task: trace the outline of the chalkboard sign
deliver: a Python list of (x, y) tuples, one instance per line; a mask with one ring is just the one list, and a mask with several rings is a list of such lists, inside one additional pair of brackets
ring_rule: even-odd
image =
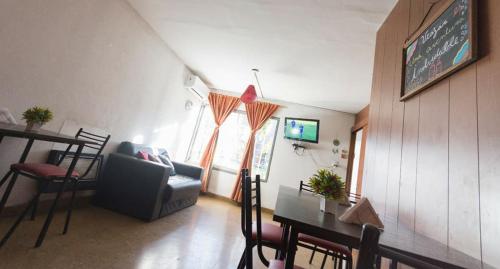
[(425, 25), (405, 44), (403, 51), (403, 74), (401, 94), (401, 100), (405, 100), (423, 90), (429, 87), (476, 60), (477, 56), (476, 17), (475, 13), (476, 9), (475, 0), (453, 0), (443, 6), (442, 11), (438, 12), (436, 16)]

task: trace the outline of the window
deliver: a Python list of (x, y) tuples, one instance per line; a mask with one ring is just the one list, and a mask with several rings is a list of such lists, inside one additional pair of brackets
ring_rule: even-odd
[[(219, 130), (219, 137), (213, 163), (215, 169), (236, 173), (239, 168), (250, 132), (250, 129), (245, 111), (234, 111), (226, 120)], [(253, 161), (252, 174), (260, 174), (262, 180), (267, 180), (277, 131), (279, 124), (279, 118), (275, 117), (271, 117), (257, 133), (254, 150)], [(209, 107), (202, 108), (197, 126), (191, 144), (189, 152), (187, 157), (187, 161), (195, 163), (199, 162), (215, 126), (213, 115)]]

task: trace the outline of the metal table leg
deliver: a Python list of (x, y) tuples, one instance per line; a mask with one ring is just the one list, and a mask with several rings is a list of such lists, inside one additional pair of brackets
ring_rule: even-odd
[(40, 247), (42, 244), (44, 240), (46, 234), (50, 225), (58, 202), (64, 190), (67, 183), (71, 177), (72, 174), (83, 149), (83, 145), (79, 145), (77, 150), (71, 163), (67, 171), (67, 173), (64, 179), (63, 183), (58, 191), (54, 201), (51, 207), (43, 227), (38, 237), (35, 247)]
[(290, 229), (290, 225), (285, 223), (283, 226), (282, 239), (281, 237), (282, 242), (282, 246), (284, 246), (284, 250), (280, 250), (280, 257), (278, 257), (282, 260), (284, 260), (286, 256), (287, 247), (289, 242), (288, 241)]
[(287, 249), (287, 254), (285, 264), (285, 268), (288, 269), (293, 269), (294, 265), (295, 253), (296, 253), (298, 237), (298, 232), (294, 225), (291, 226), (291, 231), (289, 243)]

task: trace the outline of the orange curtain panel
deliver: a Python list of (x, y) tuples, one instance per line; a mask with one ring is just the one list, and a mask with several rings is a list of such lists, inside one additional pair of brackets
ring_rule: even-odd
[(206, 192), (208, 189), (209, 178), (211, 173), (212, 164), (217, 143), (219, 132), (219, 128), (227, 118), (240, 104), (240, 98), (214, 93), (209, 93), (208, 100), (214, 117), (215, 123), (215, 127), (212, 135), (209, 141), (201, 158), (200, 162), (200, 166), (204, 168), (204, 174), (202, 180), (202, 192)]
[(278, 105), (262, 102), (255, 102), (250, 104), (246, 104), (247, 118), (251, 129), (251, 133), (246, 146), (242, 162), (238, 171), (236, 181), (232, 194), (231, 199), (235, 201), (241, 201), (241, 180), (240, 176), (243, 169), (247, 169), (251, 172), (253, 156), (255, 141), (255, 136), (257, 132), (265, 123), (276, 111), (279, 107)]

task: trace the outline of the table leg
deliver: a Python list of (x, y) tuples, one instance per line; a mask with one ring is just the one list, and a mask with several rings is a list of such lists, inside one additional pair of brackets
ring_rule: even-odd
[(295, 253), (296, 253), (298, 237), (298, 232), (294, 225), (291, 226), (291, 231), (289, 243), (287, 248), (287, 252), (285, 264), (285, 269), (293, 269), (294, 265)]
[(282, 238), (281, 236), (282, 243), (282, 247), (283, 245), (284, 249), (280, 250), (280, 257), (278, 257), (282, 260), (284, 260), (286, 256), (287, 247), (289, 242), (288, 241), (290, 229), (290, 225), (286, 223), (284, 225), (283, 223)]
[(24, 150), (19, 160), (19, 163), (24, 163), (26, 159), (33, 144), (34, 140), (33, 138), (32, 138), (28, 140), (27, 145), (26, 145)]
[(58, 191), (54, 201), (51, 207), (43, 227), (38, 237), (35, 247), (40, 247), (42, 244), (44, 240), (46, 234), (51, 223), (54, 213), (55, 209), (60, 198), (64, 190), (66, 185), (70, 178), (72, 174), (83, 149), (83, 145), (79, 145), (77, 150), (71, 163), (67, 171), (67, 173), (63, 181), (63, 183)]

